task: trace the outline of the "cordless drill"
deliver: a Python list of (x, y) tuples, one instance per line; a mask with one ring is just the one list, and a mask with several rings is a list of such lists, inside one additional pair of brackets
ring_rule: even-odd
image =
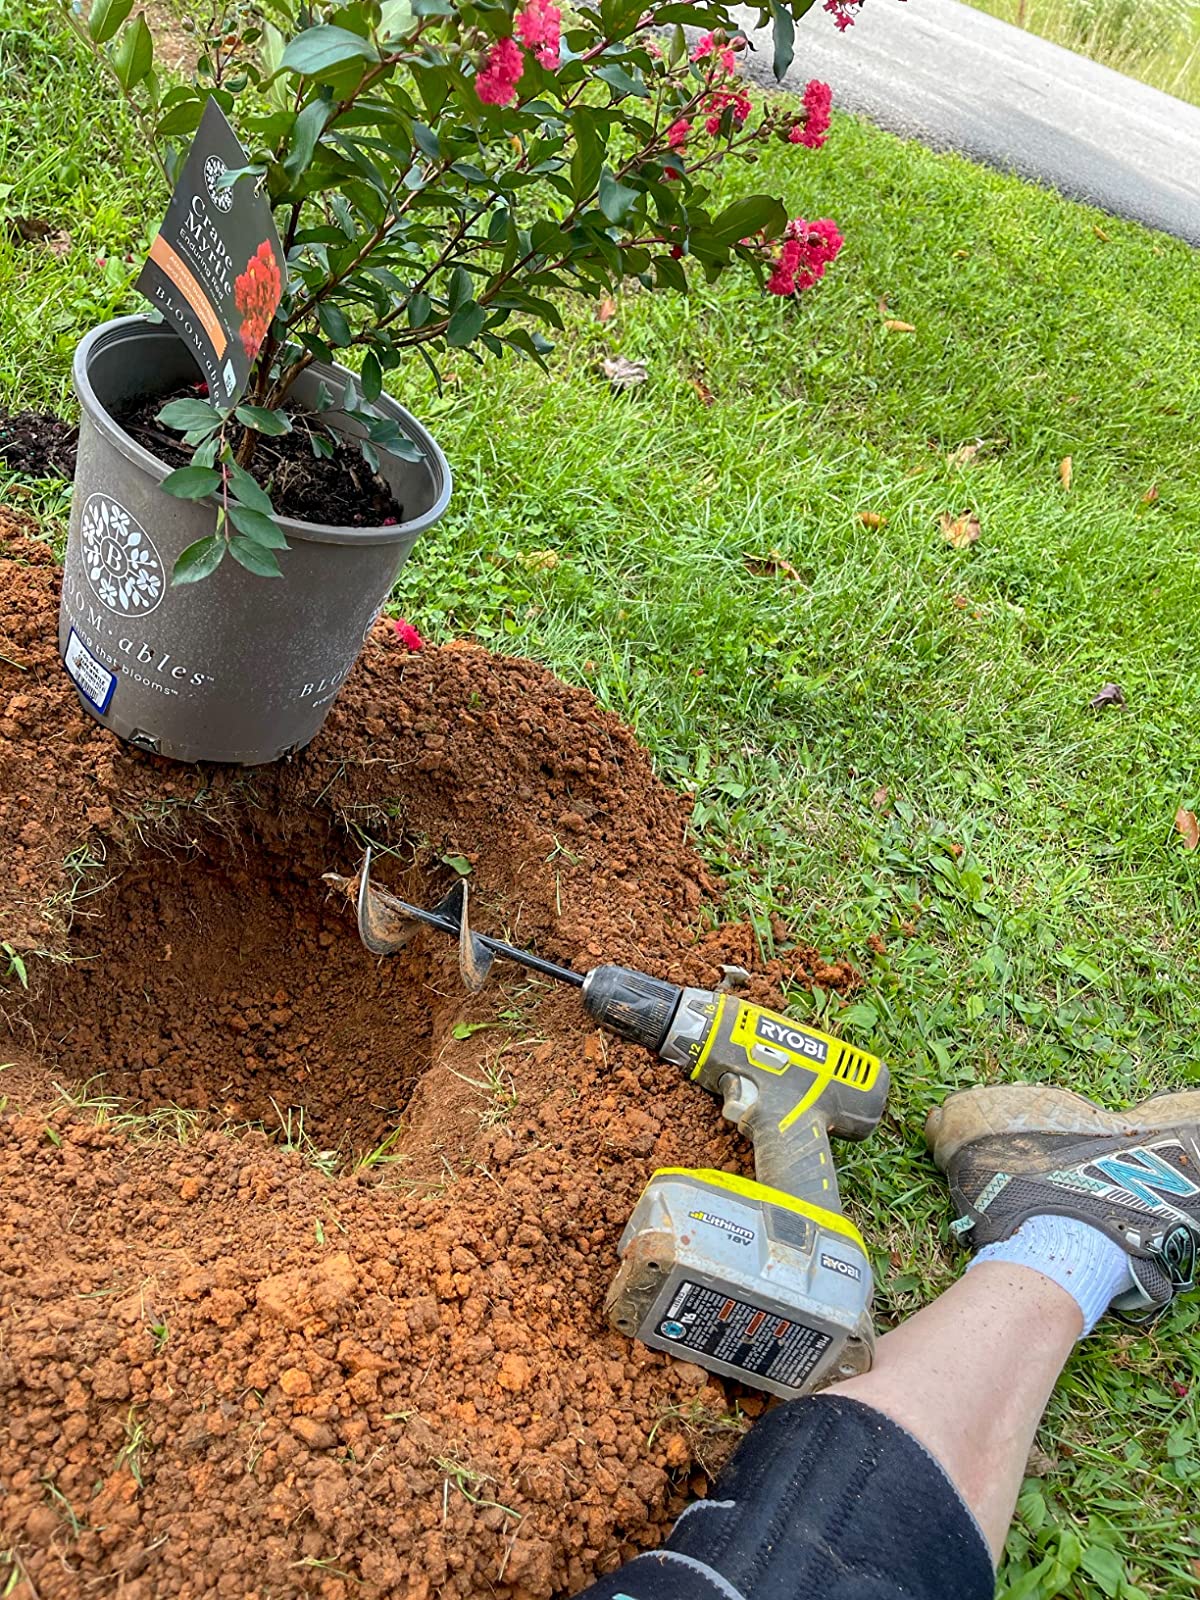
[(877, 1127), (890, 1085), (888, 1069), (879, 1059), (843, 1041), (727, 993), (678, 986), (633, 969), (603, 964), (584, 975), (471, 929), (465, 878), (431, 909), (414, 906), (370, 883), (370, 850), (355, 880), (328, 873), (325, 878), (356, 902), (360, 937), (371, 953), (392, 955), (406, 944), (420, 923), (457, 939), (460, 974), (469, 991), (481, 989), (497, 956), (581, 989), (585, 1008), (601, 1025), (655, 1053), (722, 1100), (723, 1113), (754, 1145), (756, 1180), (713, 1169), (663, 1168), (652, 1175), (619, 1242), (620, 1267), (607, 1297), (606, 1312), (612, 1327), (655, 1348), (781, 1396), (792, 1397), (870, 1368), (873, 1352), (871, 1267), (862, 1237), (842, 1212), (827, 1134), (860, 1140)]
[(755, 1181), (714, 1169), (663, 1168), (652, 1175), (618, 1243), (621, 1264), (604, 1307), (612, 1327), (655, 1348), (778, 1395), (792, 1397), (870, 1368), (873, 1350), (871, 1267), (862, 1237), (842, 1212), (827, 1134), (860, 1140), (877, 1127), (890, 1085), (886, 1064), (842, 1041), (730, 994), (676, 986), (630, 969), (602, 965), (585, 975), (584, 1007), (602, 1024), (681, 1068), (690, 1079), (722, 1099), (723, 1113), (754, 1144)]

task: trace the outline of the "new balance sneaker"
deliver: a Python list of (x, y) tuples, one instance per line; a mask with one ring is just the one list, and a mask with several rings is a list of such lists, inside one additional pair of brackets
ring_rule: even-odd
[(1078, 1219), (1103, 1231), (1128, 1252), (1134, 1287), (1113, 1301), (1113, 1309), (1126, 1314), (1152, 1314), (1193, 1286), (1200, 1235), (1200, 1091), (1160, 1094), (1115, 1114), (1072, 1092), (1049, 1086), (1022, 1084), (970, 1089), (953, 1095), (929, 1113), (925, 1136), (937, 1166), (946, 1173), (960, 1214), (952, 1229), (974, 1249), (1009, 1238), (1027, 1218), (1044, 1213)]

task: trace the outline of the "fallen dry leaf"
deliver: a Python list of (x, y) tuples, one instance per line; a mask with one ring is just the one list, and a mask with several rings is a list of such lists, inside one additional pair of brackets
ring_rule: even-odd
[(961, 248), (956, 250), (952, 254), (954, 260), (964, 260), (969, 258), (970, 252), (966, 249)]
[(947, 459), (947, 465), (951, 468), (962, 467), (974, 460), (982, 448), (983, 440), (977, 440), (964, 443), (949, 455)]
[(805, 581), (798, 569), (783, 556), (778, 550), (772, 549), (766, 557), (744, 556), (744, 563), (748, 571), (755, 576), (782, 576), (790, 580), (803, 584)]
[(981, 526), (976, 515), (968, 511), (954, 518), (948, 513), (943, 513), (939, 519), (942, 536), (956, 549), (963, 549), (977, 542), (981, 535)]
[(1175, 814), (1174, 825), (1182, 837), (1185, 848), (1189, 851), (1195, 851), (1200, 845), (1200, 825), (1194, 812), (1190, 810), (1180, 807)]
[(955, 594), (952, 599), (952, 603), (956, 609), (965, 609), (969, 606), (970, 602), (967, 596), (960, 594)]
[(639, 385), (647, 381), (648, 374), (646, 365), (639, 361), (631, 361), (623, 357), (608, 357), (603, 361), (602, 370), (617, 392)]
[(887, 331), (901, 333), (913, 333), (917, 331), (916, 326), (907, 322), (892, 318), (888, 318), (883, 321), (883, 326)]
[(555, 570), (561, 563), (561, 556), (557, 551), (550, 549), (539, 549), (518, 554), (517, 561), (526, 569), (532, 571), (546, 570), (551, 571)]
[(1120, 685), (1111, 682), (1104, 684), (1098, 692), (1089, 702), (1090, 709), (1099, 710), (1108, 705), (1122, 706), (1126, 704), (1126, 697)]
[(890, 796), (889, 788), (885, 785), (880, 787), (873, 795), (871, 801), (873, 808), (880, 810), (887, 806)]
[(1064, 490), (1069, 490), (1072, 482), (1073, 471), (1072, 456), (1066, 456), (1060, 461), (1058, 470), (1060, 479)]
[(877, 302), (877, 306), (878, 312), (881, 318), (886, 318), (889, 311), (888, 301), (886, 296), (880, 296)]
[(690, 385), (703, 405), (710, 406), (714, 403), (715, 397), (712, 391), (702, 379), (693, 377), (689, 381)]
[(599, 301), (597, 308), (597, 319), (602, 323), (609, 321), (616, 315), (617, 309), (616, 301), (610, 296)]
[(1100, 240), (1104, 242), (1110, 242), (1110, 237), (1104, 229), (1097, 225), (1093, 225), (1093, 231), (1095, 236)]
[(1159, 489), (1156, 483), (1146, 491), (1142, 497), (1142, 503), (1147, 505), (1155, 502), (1159, 497)]
[(876, 530), (885, 527), (888, 519), (885, 515), (871, 511), (865, 511), (860, 514), (859, 519), (863, 526), (869, 529)]
[(41, 218), (18, 216), (10, 216), (3, 219), (3, 227), (6, 234), (20, 242), (39, 242), (46, 239), (54, 231), (51, 223)]

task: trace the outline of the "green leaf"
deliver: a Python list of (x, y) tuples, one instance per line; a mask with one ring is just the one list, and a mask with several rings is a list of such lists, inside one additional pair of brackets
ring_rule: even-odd
[(156, 127), (157, 135), (164, 138), (195, 133), (203, 116), (204, 102), (198, 98), (193, 98), (172, 106), (160, 119)]
[(339, 307), (324, 301), (318, 307), (318, 321), (324, 335), (331, 345), (338, 348), (346, 347), (351, 343), (352, 335), (346, 319)]
[(133, 0), (95, 0), (87, 19), (87, 29), (93, 41), (98, 44), (103, 44), (113, 37), (131, 13), (133, 6)]
[(471, 863), (465, 856), (458, 854), (447, 854), (440, 857), (441, 861), (461, 876), (465, 877), (471, 873), (472, 869)]
[(1121, 1595), (1125, 1579), (1124, 1563), (1112, 1548), (1099, 1544), (1090, 1544), (1083, 1549), (1080, 1565), (1111, 1600), (1117, 1600)]
[(470, 304), (474, 299), (474, 280), (466, 267), (459, 265), (454, 268), (451, 275), (448, 299), (448, 307), (452, 313), (464, 305)]
[(191, 465), (174, 470), (161, 483), (162, 489), (175, 497), (188, 500), (199, 500), (212, 493), (221, 483), (221, 473), (210, 467)]
[(212, 430), (218, 427), (221, 421), (220, 414), (210, 402), (197, 399), (184, 398), (169, 402), (157, 414), (156, 420), (169, 427), (182, 431)]
[(429, 295), (423, 291), (419, 291), (410, 298), (407, 310), (409, 326), (415, 329), (424, 326), (429, 320), (431, 312), (431, 303)]
[(619, 63), (609, 63), (596, 70), (595, 76), (605, 82), (621, 96), (632, 95), (648, 99), (650, 92), (640, 80), (634, 79)]
[(378, 52), (369, 40), (340, 27), (329, 25), (321, 25), (306, 30), (291, 40), (286, 47), (280, 64), (281, 70), (303, 75), (314, 76), (327, 72), (357, 58), (372, 62), (379, 62)]
[(269, 549), (289, 549), (284, 535), (272, 518), (256, 510), (234, 503), (228, 507), (229, 518), (241, 534), (256, 544)]
[(378, 399), (382, 391), (382, 371), (378, 358), (373, 351), (368, 351), (364, 358), (361, 375), (363, 394), (366, 400), (372, 403)]
[(407, 32), (412, 23), (413, 11), (409, 0), (383, 0), (380, 15), (380, 32), (385, 39), (397, 38)]
[(451, 347), (464, 348), (474, 341), (482, 330), (488, 314), (486, 309), (475, 302), (469, 302), (461, 307), (451, 316), (446, 333), (446, 341)]
[(780, 233), (786, 225), (787, 213), (781, 201), (766, 195), (753, 195), (733, 202), (714, 219), (708, 232), (720, 243), (733, 243), (764, 229), (770, 237)]
[(275, 512), (269, 496), (247, 470), (231, 461), (228, 467), (230, 490), (241, 503), (268, 516), (272, 516)]
[(292, 132), (289, 153), (283, 164), (285, 172), (294, 184), (309, 167), (318, 141), (332, 110), (331, 104), (324, 99), (316, 98), (308, 103), (298, 114)]
[(229, 551), (236, 561), (248, 571), (259, 577), (282, 578), (283, 574), (274, 551), (246, 537), (237, 534), (229, 542)]
[(413, 122), (412, 127), (412, 133), (414, 141), (420, 150), (430, 159), (437, 160), (441, 158), (441, 148), (437, 134), (425, 124), (420, 122)]
[(658, 288), (670, 288), (680, 292), (687, 292), (688, 284), (686, 272), (680, 260), (669, 256), (657, 256), (652, 263)]
[(88, 16), (88, 31), (98, 45), (106, 45), (133, 8), (133, 0), (96, 0)]
[(211, 535), (187, 546), (177, 559), (173, 570), (172, 585), (177, 586), (199, 581), (214, 572), (223, 559), (227, 548), (225, 539), (218, 535)]
[(153, 40), (143, 15), (139, 16), (125, 27), (112, 58), (113, 68), (122, 87), (128, 91), (137, 85), (150, 73), (153, 62)]
[(609, 221), (615, 224), (623, 223), (639, 197), (638, 192), (620, 183), (606, 167), (601, 173), (599, 181), (599, 207)]
[(575, 146), (571, 163), (571, 180), (572, 198), (580, 204), (593, 193), (600, 176), (604, 150), (599, 134), (596, 118), (591, 108), (581, 107), (572, 114), (571, 126), (575, 136)]
[(776, 80), (781, 82), (794, 58), (794, 23), (792, 13), (778, 0), (771, 0), (771, 11), (773, 22), (773, 69)]
[(277, 437), (290, 433), (292, 429), (291, 423), (283, 412), (248, 404), (241, 404), (236, 407), (235, 414), (238, 420), (256, 432), (266, 436)]

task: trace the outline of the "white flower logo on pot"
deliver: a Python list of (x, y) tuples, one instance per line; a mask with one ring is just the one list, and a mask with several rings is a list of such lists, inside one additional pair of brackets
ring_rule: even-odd
[(86, 572), (93, 591), (108, 609), (125, 616), (146, 615), (158, 608), (164, 591), (162, 563), (152, 541), (140, 525), (122, 505), (101, 494), (92, 494), (85, 504), (81, 520), (81, 534)]
[[(274, 657), (291, 660), (297, 696), (325, 708), (354, 658), (299, 660), (300, 645), (316, 652), (333, 630), (358, 640), (416, 534), (443, 511), (450, 475), (431, 437), (383, 391), (416, 356), (439, 382), (447, 358), (462, 375), (489, 357), (531, 359), (545, 366), (562, 290), (610, 301), (631, 278), (647, 292), (681, 292), (739, 266), (788, 307), (821, 278), (843, 243), (832, 222), (792, 218), (778, 197), (760, 192), (722, 203), (713, 179), (729, 158), (753, 164), (768, 141), (815, 151), (829, 132), (829, 90), (814, 81), (799, 102), (755, 101), (736, 72), (744, 42), (733, 7), (716, 0), (702, 10), (711, 31), (690, 47), (680, 25), (691, 12), (677, 0), (611, 0), (564, 14), (551, 0), (362, 1), (313, 26), (243, 28), (219, 17), (207, 50), (222, 62), (221, 98), (250, 158), (239, 174), (269, 200), (287, 261), (260, 245), (233, 266), (242, 346), (253, 364), (244, 402), (230, 410), (188, 391), (187, 369), (166, 367), (162, 342), (143, 392), (166, 398), (158, 429), (177, 429), (192, 457), (162, 481), (187, 514), (194, 537), (167, 550), (175, 590), (216, 574), (226, 614), (255, 632), (252, 675), (266, 687)], [(201, 124), (209, 86), (159, 87), (147, 22), (118, 0), (77, 24), (156, 134), (164, 173), (179, 171), (179, 149)], [(332, 563), (313, 560), (313, 544), (335, 544), (343, 564), (366, 543), (391, 540), (397, 560), (351, 603)], [(794, 25), (812, 0), (756, 0), (759, 23), (774, 22), (776, 75), (792, 62)], [(268, 642), (267, 599), (245, 601), (233, 563), (260, 577), (289, 579)], [(308, 583), (323, 591), (325, 610), (297, 610)], [(839, 27), (862, 0), (828, 0)], [(277, 704), (292, 693), (283, 682), (269, 687)], [(312, 500), (296, 497), (302, 479), (316, 486)], [(330, 503), (353, 524), (336, 529)]]

